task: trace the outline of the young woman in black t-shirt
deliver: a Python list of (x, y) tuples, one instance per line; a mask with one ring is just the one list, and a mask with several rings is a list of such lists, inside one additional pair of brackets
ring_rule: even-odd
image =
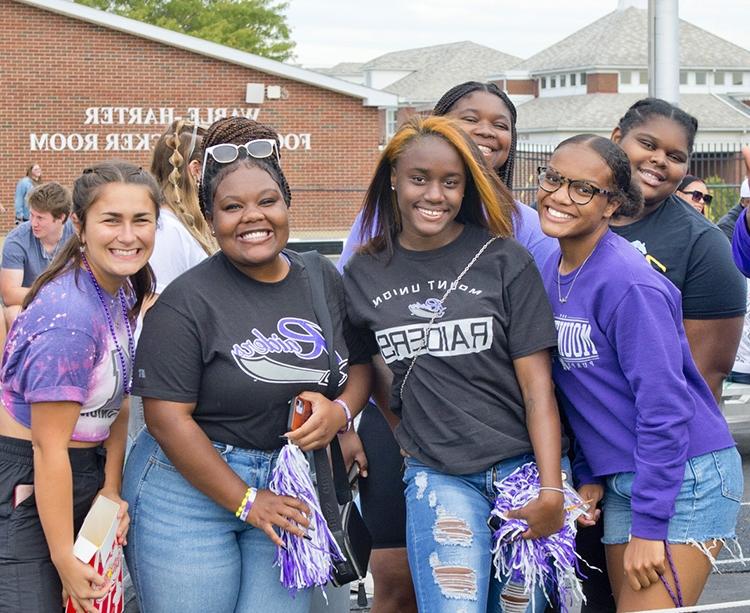
[[(381, 391), (379, 398), (390, 396), (390, 409), (397, 412), (395, 435), (406, 456), (407, 544), (419, 611), (499, 611), (501, 586), (507, 579), (495, 580), (491, 559), (491, 532), (486, 524), (495, 494), (493, 483), (536, 456), (543, 484), (549, 488), (535, 501), (514, 514), (529, 521), (528, 537), (549, 535), (562, 525), (560, 457), (561, 441), (559, 418), (551, 384), (548, 348), (556, 344), (556, 333), (538, 272), (529, 253), (511, 238), (512, 196), (495, 174), (482, 163), (478, 148), (456, 123), (440, 116), (414, 120), (400, 129), (383, 152), (363, 205), (363, 230), (372, 239), (348, 264), (344, 278), (349, 316), (366, 334), (373, 351), (378, 350), (394, 377), (390, 390)], [(535, 608), (542, 611), (546, 602), (542, 596), (535, 599)], [(525, 608), (528, 593), (514, 604)]]
[[(213, 124), (205, 135), (201, 202), (221, 250), (172, 281), (146, 316), (138, 350), (135, 389), (144, 401), (146, 425), (136, 440), (126, 465), (123, 494), (133, 507), (133, 521), (126, 555), (141, 611), (308, 613), (312, 589), (297, 591), (293, 599), (281, 583), (274, 562), (282, 530), (302, 538), (308, 525), (308, 507), (298, 499), (275, 494), (268, 488), (272, 471), (286, 436), (305, 450), (323, 447), (350, 422), (369, 394), (369, 354), (357, 350), (345, 316), (343, 288), (332, 264), (321, 260), (334, 331), (333, 347), (323, 337), (311, 303), (311, 281), (300, 256), (288, 250), (290, 190), (280, 166), (277, 133), (249, 119), (228, 117)], [(303, 426), (291, 433), (286, 432), (290, 398), (299, 395), (312, 402), (313, 414)], [(337, 400), (327, 400), (328, 351), (336, 351), (342, 373)]]

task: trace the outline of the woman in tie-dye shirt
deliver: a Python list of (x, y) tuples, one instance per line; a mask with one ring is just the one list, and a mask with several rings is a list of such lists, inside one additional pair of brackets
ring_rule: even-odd
[(124, 542), (128, 525), (127, 504), (119, 497), (127, 427), (127, 400), (131, 381), (134, 317), (145, 297), (151, 293), (155, 282), (147, 262), (151, 254), (161, 195), (151, 175), (128, 163), (112, 162), (88, 168), (74, 183), (73, 220), (77, 231), (45, 273), (34, 283), (8, 336), (0, 374), (2, 405), (0, 412), (0, 610), (60, 611), (61, 595), (70, 595), (77, 610), (93, 610), (93, 600), (108, 593), (107, 581), (73, 556), (73, 540), (97, 494), (120, 503), (119, 543)]

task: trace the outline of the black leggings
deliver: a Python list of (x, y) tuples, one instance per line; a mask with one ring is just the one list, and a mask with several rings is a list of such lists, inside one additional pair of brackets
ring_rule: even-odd
[(406, 512), (404, 490), (405, 486), (402, 480), (403, 460), (398, 446), (387, 422), (375, 405), (368, 404), (362, 415), (358, 431), (368, 459), (368, 478), (359, 480), (359, 488), (363, 518), (372, 536), (374, 549), (406, 547)]
[[(32, 611), (42, 613), (60, 613), (62, 606), (62, 586), (56, 570), (52, 562), (33, 494), (14, 507), (14, 493), (18, 485), (34, 485), (33, 450), (30, 441), (0, 436), (0, 611)], [(68, 449), (73, 476), (74, 534), (78, 532), (93, 502), (94, 498), (103, 485), (105, 451), (102, 447)]]

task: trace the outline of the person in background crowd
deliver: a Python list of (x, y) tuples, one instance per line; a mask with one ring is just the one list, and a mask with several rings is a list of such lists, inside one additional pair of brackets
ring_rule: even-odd
[[(335, 347), (326, 347), (312, 306), (310, 280), (302, 258), (288, 249), (290, 190), (280, 165), (277, 133), (253, 120), (235, 117), (217, 120), (205, 134), (200, 199), (219, 246), (219, 252), (188, 270), (169, 285), (146, 315), (137, 354), (135, 391), (143, 397), (147, 427), (141, 430), (128, 457), (124, 479), (124, 496), (134, 508), (131, 536), (125, 553), (141, 611), (307, 613), (312, 590), (297, 591), (293, 599), (282, 585), (274, 561), (280, 539), (276, 531), (284, 530), (302, 538), (308, 525), (307, 506), (299, 499), (275, 494), (267, 489), (278, 453), (288, 437), (305, 450), (326, 446), (363, 406), (370, 391), (370, 355), (359, 346), (347, 320), (341, 278), (325, 257), (321, 262), (333, 322)], [(290, 400), (297, 394), (313, 403), (313, 415), (294, 433), (286, 432)], [(325, 398), (328, 351), (336, 351), (343, 375), (336, 401)], [(238, 519), (246, 507), (246, 519)]]
[(3, 245), (2, 264), (0, 268), (0, 294), (3, 298), (6, 325), (9, 327), (19, 312), (22, 303), (33, 283), (63, 249), (67, 241), (75, 233), (69, 220), (72, 205), (70, 191), (54, 181), (35, 187), (27, 197), (31, 216), (29, 221), (24, 222), (12, 230), (7, 236)]
[(664, 100), (648, 98), (636, 102), (621, 119), (612, 134), (612, 140), (621, 146), (630, 159), (633, 174), (644, 196), (644, 210), (633, 218), (621, 217), (613, 221), (613, 231), (631, 242), (655, 269), (666, 276), (682, 292), (682, 311), (685, 329), (694, 360), (717, 400), (721, 397), (722, 382), (731, 369), (741, 333), (745, 310), (746, 286), (731, 260), (731, 251), (719, 229), (705, 218), (692, 214), (686, 203), (673, 194), (685, 175), (698, 125), (696, 119)]
[[(216, 242), (200, 208), (198, 194), (198, 181), (201, 170), (201, 143), (205, 130), (196, 124), (183, 120), (177, 120), (161, 135), (154, 148), (150, 171), (161, 187), (164, 198), (157, 230), (153, 253), (149, 261), (156, 278), (156, 290), (152, 298), (144, 307), (144, 313), (152, 305), (168, 284), (184, 272), (214, 253), (217, 249)], [(133, 439), (144, 425), (143, 406), (140, 397), (134, 396), (131, 403), (129, 434)]]
[[(379, 398), (389, 397), (385, 409), (405, 457), (408, 556), (419, 611), (499, 611), (502, 604), (526, 611), (530, 595), (499, 597), (508, 577), (495, 579), (487, 520), (495, 495), (491, 484), (536, 457), (545, 491), (533, 502), (513, 514), (529, 521), (528, 537), (549, 535), (562, 526), (561, 467), (561, 429), (550, 378), (549, 348), (555, 345), (556, 335), (537, 269), (529, 252), (511, 238), (514, 205), (510, 191), (484, 163), (475, 144), (455, 120), (435, 116), (407, 122), (384, 149), (362, 209), (362, 235), (374, 237), (349, 260), (344, 272), (348, 314), (393, 375), (379, 379)], [(425, 326), (431, 329), (441, 348), (424, 350)], [(534, 602), (535, 610), (543, 610), (547, 601), (538, 594)], [(408, 288), (408, 292), (391, 292), (391, 288)]]
[[(747, 217), (747, 206), (739, 214), (738, 222), (735, 226), (735, 230), (732, 239), (732, 247), (734, 262), (739, 269), (746, 277), (750, 277), (750, 223)], [(744, 146), (741, 151), (743, 158), (747, 177), (745, 183), (750, 182), (750, 147)], [(741, 205), (742, 203), (742, 192), (741, 194)]]
[(157, 232), (154, 250), (150, 263), (157, 278), (157, 294), (161, 293), (176, 277), (214, 253), (217, 249), (216, 242), (200, 208), (198, 194), (198, 181), (201, 171), (202, 140), (205, 130), (196, 124), (183, 120), (177, 120), (170, 125), (155, 145), (151, 165), (151, 172), (157, 180), (164, 194), (164, 202)]
[[(694, 363), (683, 326), (679, 290), (609, 228), (612, 218), (637, 215), (642, 201), (637, 179), (632, 180), (628, 156), (610, 140), (588, 134), (563, 140), (539, 175), (538, 208), (543, 231), (559, 240), (561, 253), (547, 261), (542, 274), (558, 327), (558, 348), (553, 370), (554, 381), (566, 401), (561, 403), (578, 442), (574, 468), (581, 496), (595, 505), (604, 495), (604, 541), (607, 551), (607, 566), (619, 612), (695, 605), (724, 541), (736, 538), (735, 529), (743, 491), (741, 459), (715, 398)], [(596, 522), (596, 514), (584, 524)]]
[(676, 195), (686, 202), (698, 212), (705, 216), (705, 207), (710, 205), (713, 197), (709, 192), (708, 188), (703, 180), (688, 173), (683, 179), (678, 186), (676, 191)]
[(740, 197), (738, 203), (729, 210), (717, 223), (718, 227), (723, 231), (730, 241), (732, 241), (736, 223), (742, 211), (750, 205), (750, 185), (746, 177), (742, 182), (740, 188)]
[[(404, 487), (401, 477), (403, 461), (388, 423), (374, 405), (369, 405), (363, 413), (358, 432), (353, 431), (342, 437), (350, 459), (356, 459), (363, 470), (359, 488), (364, 518), (373, 537), (373, 550), (370, 564), (374, 582), (374, 602), (372, 613), (406, 613), (417, 610), (405, 551), (405, 503), (403, 495)], [(446, 92), (435, 105), (432, 114), (455, 119), (478, 147), (486, 164), (495, 171), (506, 187), (511, 191), (516, 148), (516, 108), (506, 94), (494, 84), (471, 81), (457, 85)], [(539, 268), (556, 246), (556, 242), (542, 233), (536, 211), (517, 201), (512, 219), (514, 237), (530, 252)], [(362, 212), (356, 218), (345, 243), (338, 265), (340, 271), (358, 248), (370, 238), (362, 234)], [(377, 357), (374, 362), (384, 376), (389, 376), (388, 370)], [(385, 513), (392, 517), (392, 521), (382, 522)]]
[(29, 209), (27, 200), (29, 194), (33, 188), (41, 184), (42, 178), (42, 170), (39, 164), (34, 163), (28, 167), (25, 176), (20, 179), (16, 185), (14, 209), (15, 213), (15, 221), (16, 225), (29, 220)]
[(136, 315), (154, 285), (148, 261), (152, 249), (161, 196), (153, 177), (138, 167), (124, 162), (105, 162), (86, 169), (73, 185), (73, 219), (76, 232), (24, 298), (23, 308), (10, 331), (2, 361), (0, 425), (0, 610), (60, 613), (63, 594), (70, 596), (77, 611), (95, 612), (94, 600), (109, 592), (108, 580), (73, 555), (74, 538), (97, 495), (102, 495), (120, 504), (117, 542), (125, 542), (129, 519), (126, 505), (119, 496), (127, 433), (128, 405), (135, 342), (133, 336)]

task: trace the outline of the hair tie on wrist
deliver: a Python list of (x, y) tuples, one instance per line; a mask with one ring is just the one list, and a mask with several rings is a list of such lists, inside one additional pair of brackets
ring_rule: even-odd
[(352, 417), (351, 411), (347, 403), (341, 398), (338, 398), (332, 401), (340, 406), (341, 406), (345, 413), (346, 417), (346, 426), (341, 428), (338, 433), (343, 433), (347, 432), (351, 429), (352, 423), (353, 418)]

